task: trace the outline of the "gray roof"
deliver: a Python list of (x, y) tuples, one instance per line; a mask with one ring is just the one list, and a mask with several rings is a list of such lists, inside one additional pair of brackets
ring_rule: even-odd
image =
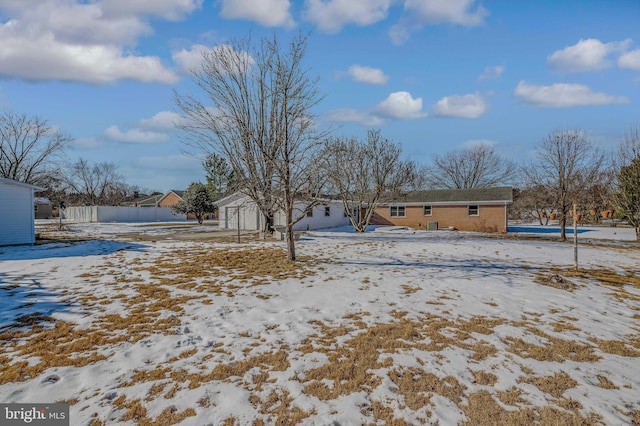
[(491, 187), (489, 188), (453, 189), (418, 191), (411, 192), (396, 200), (395, 203), (456, 203), (487, 202), (494, 201), (511, 203), (513, 200), (513, 194), (512, 187)]
[(6, 184), (13, 185), (30, 188), (36, 191), (44, 191), (46, 188), (14, 180), (6, 178), (0, 177), (0, 183), (4, 183)]
[(156, 206), (159, 201), (163, 196), (163, 194), (158, 194), (144, 198), (141, 199), (137, 201), (137, 204), (141, 206)]

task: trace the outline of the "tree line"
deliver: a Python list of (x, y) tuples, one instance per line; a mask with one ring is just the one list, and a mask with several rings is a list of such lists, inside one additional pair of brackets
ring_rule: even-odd
[(20, 114), (9, 110), (0, 114), (0, 176), (42, 187), (46, 189), (42, 194), (59, 205), (63, 201), (70, 205), (119, 205), (134, 198), (140, 191), (139, 187), (127, 184), (122, 176), (117, 171), (117, 165), (109, 162), (92, 163), (83, 158), (71, 163), (67, 161), (65, 154), (73, 140), (71, 136), (50, 125), (46, 119), (26, 114)]
[[(527, 164), (519, 164), (505, 158), (490, 145), (479, 145), (434, 156), (430, 164), (423, 166), (402, 157), (401, 145), (384, 137), (379, 130), (372, 129), (363, 137), (333, 137), (331, 129), (325, 129), (313, 111), (324, 98), (317, 80), (303, 64), (309, 35), (300, 33), (284, 45), (274, 36), (255, 43), (249, 37), (233, 40), (203, 53), (201, 64), (191, 70), (191, 77), (197, 88), (195, 93), (174, 93), (174, 101), (183, 118), (175, 125), (183, 131), (183, 142), (205, 157), (206, 183), (193, 183), (187, 192), (189, 200), (177, 208), (189, 209), (193, 203), (200, 203), (203, 209), (214, 209), (212, 201), (231, 191), (240, 191), (254, 201), (264, 218), (265, 232), (273, 228), (275, 212), (284, 212), (288, 258), (296, 259), (293, 226), (304, 218), (308, 210), (324, 202), (323, 193), (342, 198), (345, 211), (356, 230), (364, 232), (377, 204), (395, 200), (402, 194), (415, 189), (457, 189), (510, 185), (516, 187), (512, 218), (532, 219), (557, 215), (565, 239), (565, 226), (572, 220), (572, 206), (576, 202), (582, 212), (595, 211), (594, 220), (604, 211), (615, 211), (615, 215), (640, 231), (640, 142), (637, 129), (627, 133), (614, 160), (610, 159), (592, 144), (584, 131), (562, 129), (551, 132), (536, 145), (534, 160)], [(123, 182), (111, 163), (91, 164), (81, 159), (62, 172), (53, 161), (72, 139), (53, 129), (42, 119), (6, 113), (0, 117), (0, 175), (62, 191), (84, 204), (115, 203), (134, 189)]]

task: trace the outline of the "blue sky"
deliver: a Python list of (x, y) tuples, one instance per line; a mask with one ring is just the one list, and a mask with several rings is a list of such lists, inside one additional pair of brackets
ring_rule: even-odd
[(577, 128), (587, 131), (593, 143), (612, 151), (630, 127), (640, 126), (640, 0), (621, 0), (261, 0), (0, 0), (0, 108), (42, 117), (76, 139), (67, 154), (70, 163), (81, 157), (93, 162), (112, 161), (129, 184), (153, 190), (185, 189), (191, 181), (205, 180), (200, 161), (181, 141), (181, 134), (172, 128), (176, 113), (172, 93), (198, 93), (184, 69), (197, 63), (202, 50), (251, 33), (254, 40), (275, 33), (284, 41), (301, 31), (311, 32), (305, 65), (320, 78), (319, 87), (326, 97), (317, 109), (321, 125), (334, 128), (334, 135), (365, 137), (368, 129), (379, 128), (384, 136), (402, 144), (406, 156), (426, 165), (434, 154), (482, 143), (492, 144), (507, 157), (520, 161), (531, 159), (537, 142), (557, 128)]

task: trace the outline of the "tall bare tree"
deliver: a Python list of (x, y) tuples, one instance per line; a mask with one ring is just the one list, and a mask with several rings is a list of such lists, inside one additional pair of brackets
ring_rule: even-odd
[(618, 181), (617, 204), (621, 211), (623, 217), (627, 223), (635, 228), (636, 236), (636, 240), (640, 242), (640, 133), (637, 127), (627, 132), (624, 139), (619, 148), (619, 157), (620, 165), (618, 175)]
[(80, 158), (76, 163), (72, 164), (66, 178), (66, 182), (71, 196), (77, 198), (77, 202), (86, 205), (117, 205), (122, 200), (118, 195), (124, 191), (124, 197), (126, 197), (126, 190), (122, 181), (122, 177), (117, 173), (117, 165), (108, 162), (96, 163), (91, 164), (85, 159)]
[(73, 139), (69, 136), (64, 134), (50, 126), (47, 121), (36, 116), (29, 116), (25, 114), (16, 114), (10, 110), (0, 114), (0, 176), (11, 179), (36, 185), (47, 186), (48, 177), (56, 174), (58, 169), (57, 162), (67, 146)]
[(574, 200), (579, 203), (585, 191), (597, 181), (604, 161), (604, 155), (592, 145), (583, 131), (575, 130), (558, 130), (545, 137), (536, 149), (537, 159), (536, 165), (539, 182), (548, 188), (555, 199), (560, 217), (561, 239), (566, 241), (566, 231), (567, 219), (570, 214)]
[[(300, 34), (292, 38), (287, 47), (282, 46), (275, 35), (270, 39), (263, 39), (256, 46), (249, 38), (232, 40), (227, 44), (216, 47), (204, 53), (201, 66), (191, 69), (192, 79), (201, 90), (204, 100), (197, 96), (175, 94), (175, 103), (186, 118), (177, 126), (186, 131), (186, 143), (209, 154), (217, 153), (229, 162), (243, 192), (255, 202), (265, 218), (265, 231), (271, 228), (275, 211), (282, 209), (285, 216), (288, 254), (288, 259), (295, 260), (295, 249), (293, 227), (306, 213), (296, 211), (296, 198), (304, 190), (308, 193), (316, 193), (319, 185), (317, 163), (309, 161), (321, 145), (325, 135), (318, 131), (312, 111), (322, 98), (317, 87), (317, 78), (312, 78), (303, 64), (307, 43), (307, 36)], [(314, 198), (307, 200), (309, 207), (321, 201)]]
[(499, 155), (491, 145), (481, 144), (465, 150), (456, 150), (434, 156), (431, 165), (427, 167), (426, 181), (431, 188), (460, 189), (488, 187), (510, 184), (516, 176), (517, 168), (515, 163)]
[(419, 175), (414, 162), (401, 159), (401, 147), (390, 140), (382, 138), (380, 130), (369, 130), (366, 141), (361, 141), (356, 138), (337, 138), (330, 141), (327, 145), (324, 156), (329, 182), (332, 188), (342, 199), (345, 211), (355, 229), (360, 233), (365, 231), (378, 204), (396, 199), (400, 194), (416, 187), (419, 181)]

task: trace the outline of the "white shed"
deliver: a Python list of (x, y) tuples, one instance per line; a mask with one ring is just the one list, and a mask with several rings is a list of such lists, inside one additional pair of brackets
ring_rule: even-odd
[(33, 244), (35, 240), (34, 205), (34, 191), (39, 191), (45, 189), (36, 186), (13, 180), (0, 177), (0, 200), (2, 200), (0, 210), (0, 246), (20, 244)]
[[(247, 195), (237, 192), (215, 202), (219, 209), (219, 216), (220, 226), (227, 229), (238, 229), (238, 222), (242, 230), (262, 230), (264, 225), (264, 219), (256, 204)], [(322, 204), (317, 206), (294, 226), (294, 230), (309, 230), (345, 226), (350, 224), (348, 217), (345, 215), (342, 200), (324, 199)], [(276, 212), (274, 216), (274, 227), (285, 226), (285, 218), (283, 212)], [(299, 214), (306, 210), (305, 204), (301, 202), (296, 205)]]

